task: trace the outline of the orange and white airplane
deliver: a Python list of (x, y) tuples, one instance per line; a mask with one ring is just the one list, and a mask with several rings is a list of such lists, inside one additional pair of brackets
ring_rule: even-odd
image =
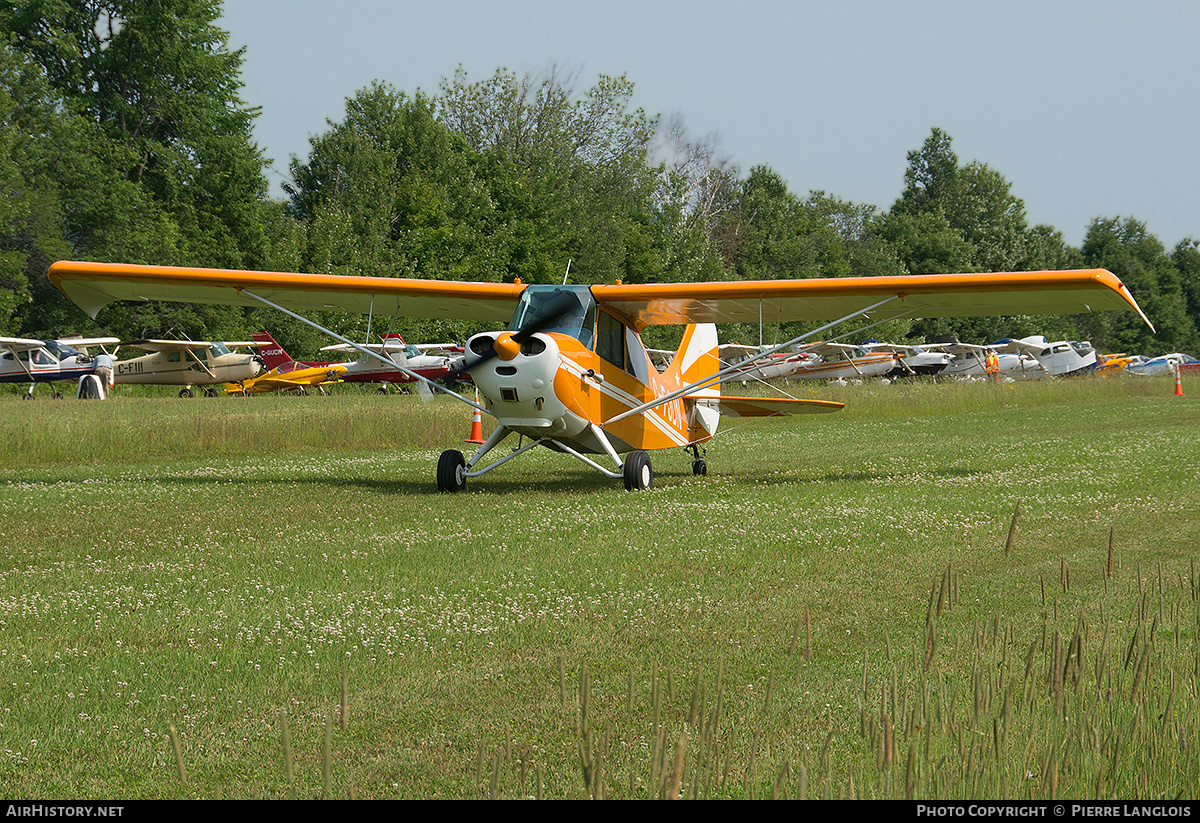
[[(690, 451), (696, 475), (708, 471), (700, 451), (716, 432), (720, 415), (761, 416), (839, 410), (843, 404), (799, 399), (721, 396), (716, 324), (831, 320), (813, 331), (762, 351), (763, 358), (864, 315), (869, 326), (900, 317), (1073, 313), (1128, 309), (1149, 322), (1127, 289), (1111, 272), (1100, 270), (666, 284), (544, 285), (457, 282), (352, 276), (245, 271), (60, 261), (49, 268), (50, 281), (92, 316), (115, 300), (159, 300), (273, 307), (345, 343), (354, 344), (297, 313), (335, 309), (370, 314), (509, 322), (507, 331), (479, 333), (468, 340), (462, 367), (470, 372), (483, 400), (482, 405), (433, 383), (430, 387), (496, 418), (496, 429), (468, 460), (454, 448), (441, 453), (437, 468), (438, 489), (452, 492), (537, 445), (568, 454), (633, 490), (651, 487), (653, 476), (648, 450), (676, 447)], [(644, 327), (665, 324), (686, 326), (678, 351), (663, 373), (654, 368), (639, 335)], [(504, 439), (515, 434), (523, 440), (516, 448), (487, 464), (480, 462)]]

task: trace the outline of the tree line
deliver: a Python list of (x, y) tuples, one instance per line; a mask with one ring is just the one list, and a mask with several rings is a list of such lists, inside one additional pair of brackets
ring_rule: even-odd
[[(151, 303), (111, 306), (91, 322), (47, 283), (46, 268), (57, 258), (481, 281), (606, 283), (681, 282), (1103, 267), (1127, 283), (1158, 329), (1153, 335), (1130, 314), (895, 321), (885, 332), (894, 340), (921, 340), (952, 333), (971, 343), (1042, 332), (1053, 339), (1090, 339), (1099, 349), (1150, 354), (1200, 348), (1200, 242), (1188, 238), (1169, 251), (1134, 217), (1096, 218), (1078, 249), (1051, 226), (1027, 224), (1023, 203), (1000, 173), (980, 162), (959, 163), (949, 135), (936, 128), (908, 157), (904, 191), (887, 211), (816, 191), (800, 197), (767, 165), (742, 172), (709, 138), (695, 139), (681, 119), (668, 120), (633, 107), (634, 84), (628, 78), (602, 76), (585, 89), (577, 73), (557, 67), (523, 77), (503, 68), (481, 80), (457, 70), (432, 93), (402, 91), (385, 82), (372, 82), (347, 100), (344, 117), (310, 140), (308, 156), (292, 159), (284, 200), (270, 198), (266, 178), (267, 160), (251, 136), (257, 111), (240, 100), (242, 50), (230, 50), (216, 0), (6, 0), (0, 3), (0, 324), (6, 335), (42, 338), (68, 333), (234, 340), (268, 325), (284, 344), (310, 353), (322, 342), (308, 328), (258, 309)], [(475, 329), (464, 323), (402, 318), (391, 328), (417, 340), (462, 339)], [(338, 315), (321, 318), (341, 334), (362, 338), (367, 318)], [(724, 339), (758, 340), (764, 329), (726, 329)]]

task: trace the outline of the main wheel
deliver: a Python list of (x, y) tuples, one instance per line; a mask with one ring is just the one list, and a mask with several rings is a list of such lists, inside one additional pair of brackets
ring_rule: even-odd
[(437, 483), (439, 492), (460, 492), (465, 489), (466, 481), (466, 472), (465, 459), (462, 453), (456, 450), (446, 450), (440, 456), (437, 469)]
[(178, 396), (181, 398), (190, 398), (194, 395), (190, 388), (184, 388), (179, 391)]
[(652, 487), (653, 476), (650, 459), (646, 452), (640, 450), (636, 450), (629, 453), (625, 460), (623, 470), (624, 483), (626, 490), (644, 490)]

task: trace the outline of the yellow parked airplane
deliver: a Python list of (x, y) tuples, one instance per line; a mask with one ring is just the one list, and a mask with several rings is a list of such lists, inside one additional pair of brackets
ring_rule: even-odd
[(290, 391), (305, 395), (310, 387), (316, 387), (320, 393), (327, 393), (323, 385), (340, 382), (341, 376), (348, 368), (350, 364), (324, 363), (307, 363), (294, 361), (267, 332), (259, 332), (252, 335), (264, 365), (270, 370), (254, 378), (226, 383), (225, 393), (242, 395), (280, 391)]

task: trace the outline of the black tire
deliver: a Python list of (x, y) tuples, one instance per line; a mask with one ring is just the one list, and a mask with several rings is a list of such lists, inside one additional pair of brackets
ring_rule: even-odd
[(707, 466), (705, 461), (701, 459), (697, 459), (693, 461), (692, 468), (694, 476), (707, 476)]
[(466, 482), (466, 472), (465, 459), (462, 453), (456, 450), (446, 450), (440, 456), (437, 469), (437, 482), (439, 492), (457, 493), (465, 490)]
[(189, 398), (193, 397), (193, 393), (191, 389), (187, 388), (184, 388), (179, 391), (178, 397), (183, 398)]
[(653, 475), (650, 459), (646, 452), (636, 449), (628, 454), (624, 463), (623, 473), (625, 488), (630, 491), (645, 490), (652, 487)]

